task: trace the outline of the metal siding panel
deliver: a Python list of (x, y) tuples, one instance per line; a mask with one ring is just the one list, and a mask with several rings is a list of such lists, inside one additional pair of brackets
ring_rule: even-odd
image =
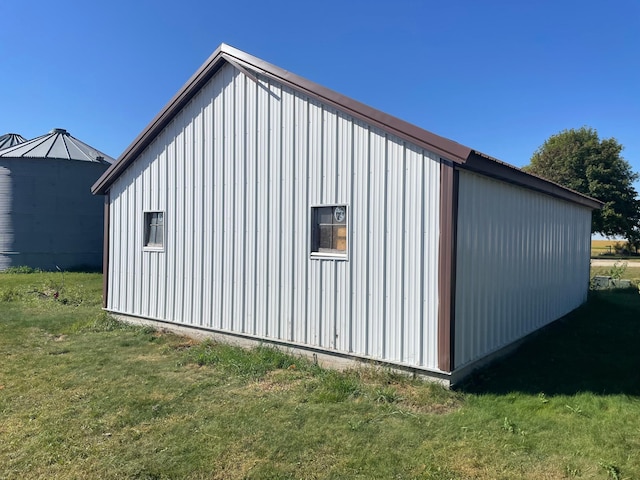
[[(589, 238), (589, 230), (582, 227), (590, 221), (590, 209), (461, 170), (458, 227), (458, 242), (456, 304), (456, 368), (463, 366), (524, 336), (571, 311), (584, 301), (587, 287), (585, 271), (589, 263), (589, 249), (585, 247)], [(571, 231), (579, 231), (587, 240), (571, 235)]]
[(281, 289), (280, 285), (282, 264), (281, 260), (283, 236), (285, 227), (283, 223), (282, 200), (283, 181), (282, 176), (282, 157), (281, 146), (282, 126), (281, 113), (282, 93), (278, 85), (270, 84), (267, 98), (268, 111), (267, 116), (269, 136), (268, 141), (269, 168), (268, 172), (269, 180), (267, 187), (268, 204), (266, 212), (268, 219), (268, 229), (269, 245), (267, 273), (268, 280), (267, 287), (268, 308), (267, 317), (268, 322), (266, 335), (271, 338), (280, 338), (281, 322)]
[(270, 207), (269, 201), (270, 165), (271, 159), (269, 155), (269, 92), (268, 82), (259, 80), (257, 94), (257, 136), (256, 140), (257, 176), (257, 208), (256, 212), (257, 220), (257, 255), (256, 259), (257, 271), (256, 324), (255, 334), (261, 337), (268, 337), (269, 313), (270, 304), (269, 293), (269, 270), (272, 244), (270, 246), (269, 224), (270, 220), (268, 216)]
[(403, 194), (403, 257), (402, 262), (405, 266), (402, 279), (403, 289), (402, 298), (404, 326), (401, 336), (403, 348), (401, 362), (409, 364), (418, 364), (420, 360), (420, 344), (415, 342), (419, 339), (420, 324), (422, 320), (421, 301), (421, 269), (422, 257), (425, 253), (422, 247), (421, 222), (422, 203), (418, 201), (423, 194), (420, 181), (422, 176), (423, 167), (427, 167), (418, 151), (406, 145), (404, 155), (405, 165), (403, 171), (405, 182), (405, 188)]
[[(348, 203), (348, 214), (351, 215), (354, 202), (353, 193), (353, 122), (343, 114), (338, 113), (337, 118), (337, 180), (336, 203)], [(345, 352), (352, 352), (353, 340), (352, 336), (353, 326), (353, 302), (352, 295), (353, 261), (339, 262), (337, 266), (339, 271), (338, 283), (339, 301), (335, 320), (336, 326), (336, 349)], [(353, 246), (353, 225), (349, 219), (348, 243)]]
[[(336, 136), (337, 123), (335, 110), (325, 107), (321, 107), (321, 132), (320, 157), (322, 174), (321, 203), (334, 204), (341, 200), (336, 198), (337, 167)], [(335, 349), (337, 306), (339, 302), (339, 292), (336, 283), (336, 274), (339, 262), (331, 261), (319, 261), (322, 270), (321, 305), (321, 314), (319, 318), (321, 325), (321, 335), (320, 345), (330, 349)]]
[(258, 223), (258, 165), (259, 157), (257, 153), (257, 84), (253, 81), (245, 81), (245, 137), (247, 143), (245, 153), (245, 164), (247, 169), (246, 194), (244, 203), (247, 221), (245, 252), (246, 260), (244, 274), (246, 303), (243, 333), (256, 334), (256, 318), (258, 314), (257, 295), (258, 270), (257, 265), (258, 259), (257, 252), (259, 235), (257, 227)]
[(305, 99), (296, 94), (293, 99), (294, 116), (293, 121), (295, 149), (294, 202), (295, 209), (293, 235), (297, 239), (296, 250), (293, 268), (295, 281), (293, 287), (294, 291), (293, 330), (292, 335), (293, 341), (302, 344), (307, 343), (308, 319), (308, 292), (309, 276), (308, 272), (310, 261), (308, 260), (310, 239), (308, 235), (309, 231), (310, 212), (309, 187), (309, 157), (308, 153), (309, 145), (309, 119), (308, 115), (309, 107)]
[(186, 323), (185, 313), (187, 309), (186, 302), (186, 295), (187, 289), (185, 279), (188, 274), (188, 270), (186, 264), (186, 228), (185, 217), (188, 214), (186, 204), (188, 192), (187, 185), (185, 160), (184, 156), (185, 134), (182, 123), (176, 120), (177, 134), (175, 143), (176, 165), (176, 204), (172, 231), (175, 237), (175, 245), (174, 254), (176, 258), (176, 294), (175, 298), (176, 316), (176, 320), (181, 323)]
[(385, 294), (386, 311), (384, 316), (386, 337), (386, 359), (400, 362), (402, 355), (402, 344), (403, 314), (402, 299), (404, 284), (402, 280), (404, 266), (402, 260), (404, 253), (403, 244), (403, 202), (404, 182), (403, 173), (404, 169), (403, 146), (388, 140), (387, 151), (388, 158), (387, 179), (388, 191), (386, 201), (386, 210), (385, 214), (387, 219), (386, 238), (386, 276), (387, 286)]
[(125, 267), (126, 283), (128, 286), (126, 293), (127, 305), (126, 307), (128, 312), (136, 312), (135, 295), (137, 289), (135, 265), (136, 246), (135, 241), (135, 232), (138, 227), (137, 225), (135, 211), (137, 206), (136, 203), (137, 179), (133, 179), (133, 188), (127, 192), (126, 202), (127, 212), (127, 216), (130, 227), (123, 233), (126, 237), (126, 255), (127, 263)]
[(204, 220), (203, 216), (204, 202), (204, 174), (203, 155), (199, 147), (202, 143), (202, 130), (203, 114), (202, 105), (193, 101), (192, 108), (193, 119), (190, 127), (192, 140), (188, 148), (190, 155), (189, 162), (192, 166), (194, 180), (192, 202), (193, 221), (190, 233), (192, 238), (191, 247), (193, 253), (192, 260), (192, 314), (191, 324), (202, 326), (202, 321), (204, 297), (202, 288), (203, 284), (203, 267), (204, 259), (203, 255), (204, 247), (203, 232)]
[(245, 247), (247, 243), (246, 228), (247, 230), (245, 198), (247, 194), (246, 173), (246, 139), (244, 134), (245, 128), (245, 87), (246, 76), (234, 71), (233, 86), (233, 149), (233, 190), (234, 246), (234, 258), (232, 288), (234, 293), (232, 325), (233, 331), (244, 332), (244, 319), (246, 312), (246, 293), (244, 275), (246, 267), (246, 251)]
[[(168, 320), (175, 320), (177, 311), (176, 304), (177, 286), (181, 284), (178, 279), (176, 273), (177, 269), (176, 264), (177, 260), (176, 255), (176, 235), (174, 234), (176, 221), (177, 173), (177, 165), (175, 151), (175, 142), (166, 140), (165, 144), (167, 185), (166, 192), (166, 216), (165, 221), (166, 227), (166, 242), (165, 249), (167, 260), (167, 284), (165, 300), (166, 308), (166, 317), (162, 317)], [(165, 134), (171, 139), (175, 139), (175, 121), (165, 130)]]
[[(310, 205), (318, 205), (325, 202), (322, 196), (323, 188), (322, 137), (323, 120), (322, 115), (322, 109), (317, 102), (307, 99), (308, 105), (308, 154), (309, 176), (309, 197)], [(323, 260), (309, 261), (307, 289), (309, 305), (307, 312), (308, 316), (307, 336), (306, 342), (312, 345), (322, 346), (322, 322), (323, 314), (321, 301), (323, 297), (322, 286)], [(312, 218), (309, 210), (307, 223)]]
[(353, 136), (353, 188), (350, 218), (351, 231), (350, 254), (352, 273), (352, 299), (353, 305), (352, 326), (352, 352), (361, 355), (367, 355), (369, 317), (369, 296), (368, 292), (369, 276), (369, 210), (369, 184), (370, 180), (369, 171), (369, 132), (367, 126), (359, 122), (353, 121)]
[(213, 112), (214, 84), (210, 83), (203, 90), (204, 100), (202, 114), (202, 150), (203, 164), (202, 171), (203, 197), (202, 216), (203, 244), (202, 258), (203, 264), (202, 277), (202, 318), (199, 322), (201, 326), (209, 327), (213, 325), (213, 318), (215, 314), (212, 294), (214, 282), (214, 251), (213, 247), (214, 223), (214, 197), (215, 193), (214, 182), (213, 130), (214, 126)]
[(424, 248), (423, 261), (423, 274), (422, 291), (423, 303), (422, 307), (423, 315), (422, 322), (423, 334), (421, 338), (421, 352), (422, 358), (421, 365), (429, 368), (436, 369), (438, 364), (438, 333), (437, 329), (438, 323), (438, 266), (440, 229), (439, 231), (440, 215), (440, 166), (437, 155), (427, 152), (423, 152), (423, 160), (425, 165), (423, 181), (424, 188), (423, 197), (423, 236)]
[[(156, 306), (155, 315), (156, 318), (166, 318), (167, 305), (166, 300), (167, 284), (170, 280), (166, 274), (167, 255), (156, 255), (157, 263), (157, 267), (158, 289), (154, 291), (155, 295), (154, 302)], [(166, 161), (166, 149), (164, 145), (158, 144), (159, 153), (158, 154), (158, 177), (155, 192), (155, 203), (154, 208), (165, 211), (165, 219), (166, 217), (166, 206), (167, 202), (166, 195), (167, 190)]]
[(235, 234), (235, 222), (236, 214), (234, 198), (235, 194), (235, 187), (234, 180), (236, 159), (234, 149), (235, 144), (234, 139), (234, 116), (235, 112), (233, 87), (234, 71), (230, 69), (225, 69), (221, 72), (224, 88), (221, 94), (223, 113), (222, 135), (223, 143), (223, 154), (220, 158), (223, 165), (223, 205), (221, 206), (223, 214), (223, 246), (221, 283), (223, 287), (221, 317), (223, 330), (233, 331), (234, 310), (234, 290)]
[[(158, 256), (146, 254), (148, 255), (140, 255), (143, 266), (141, 271), (142, 275), (141, 281), (142, 299), (142, 307), (141, 311), (145, 315), (155, 317), (157, 313), (155, 308), (156, 302), (151, 299), (157, 296), (157, 268), (154, 268)], [(143, 171), (143, 182), (144, 188), (148, 191), (148, 195), (142, 195), (142, 210), (150, 210), (154, 208), (152, 205), (154, 191), (157, 186), (157, 179), (156, 172), (158, 167), (155, 159), (150, 162), (149, 167)], [(154, 151), (157, 144), (153, 143), (151, 150), (151, 156), (155, 157)]]
[(295, 162), (294, 99), (293, 92), (289, 89), (284, 89), (280, 92), (281, 98), (281, 186), (280, 192), (281, 238), (279, 245), (279, 253), (280, 279), (279, 284), (280, 328), (277, 337), (289, 341), (293, 340), (293, 324), (294, 290), (295, 281), (293, 264), (306, 261), (303, 253), (302, 256), (297, 248), (296, 227), (296, 203), (294, 195), (295, 189)]
[(382, 133), (374, 129), (370, 129), (370, 182), (371, 186), (369, 202), (369, 221), (368, 230), (371, 241), (368, 261), (370, 262), (369, 288), (369, 330), (367, 354), (377, 358), (385, 358), (384, 344), (385, 287), (386, 278), (385, 263), (385, 257), (387, 250), (385, 243), (386, 227), (385, 207), (386, 203), (386, 173), (387, 169), (386, 146), (386, 141)]
[[(166, 305), (155, 310), (163, 319), (302, 344), (433, 369), (437, 367), (437, 281), (439, 189), (439, 158), (362, 122), (272, 82), (250, 80), (226, 65), (156, 139), (157, 147), (147, 149), (112, 186), (112, 195), (121, 183), (123, 192), (113, 197), (114, 219), (141, 230), (139, 199), (162, 208), (162, 195), (136, 184), (136, 169), (150, 168), (145, 184), (163, 183), (167, 215), (167, 233), (164, 260), (146, 266), (159, 283), (164, 275)], [(349, 261), (309, 259), (311, 205), (344, 203), (349, 206)], [(121, 273), (112, 277), (113, 285), (133, 281), (122, 277), (141, 248), (132, 246), (139, 240), (123, 225), (124, 244), (113, 237), (113, 258), (129, 253)], [(112, 299), (121, 298), (126, 289), (111, 288)], [(154, 167), (154, 156), (164, 159)]]
[(211, 287), (212, 301), (212, 322), (210, 326), (217, 329), (224, 329), (223, 305), (224, 283), (224, 222), (225, 218), (224, 189), (224, 170), (225, 166), (224, 157), (224, 109), (222, 92), (224, 79), (221, 73), (213, 78), (212, 82), (213, 96), (213, 126), (211, 134), (213, 138), (213, 205), (212, 236), (211, 240), (212, 246), (212, 283)]

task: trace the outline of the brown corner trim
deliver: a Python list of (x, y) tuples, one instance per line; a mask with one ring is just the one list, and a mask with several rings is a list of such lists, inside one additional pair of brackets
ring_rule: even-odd
[(109, 254), (110, 214), (110, 194), (108, 191), (104, 197), (104, 214), (103, 249), (103, 308), (107, 308), (109, 271)]
[(441, 159), (440, 176), (440, 233), (438, 271), (438, 297), (438, 368), (444, 372), (452, 372), (454, 368), (455, 312), (456, 255), (456, 242), (458, 195), (458, 172), (452, 162)]

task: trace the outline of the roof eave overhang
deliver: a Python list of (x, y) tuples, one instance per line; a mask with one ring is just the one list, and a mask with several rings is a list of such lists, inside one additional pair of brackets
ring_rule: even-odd
[(257, 74), (275, 80), (296, 90), (303, 92), (325, 104), (330, 105), (367, 123), (456, 163), (464, 163), (471, 152), (470, 148), (432, 133), (338, 93), (225, 44), (221, 44), (215, 51), (127, 148), (118, 159), (95, 183), (92, 187), (93, 194), (105, 194), (113, 182), (144, 150), (153, 140), (171, 121), (175, 116), (197, 93), (226, 62), (230, 63), (256, 81)]
[(466, 162), (458, 167), (461, 169), (470, 171), (494, 178), (516, 185), (539, 192), (593, 209), (601, 209), (604, 203), (598, 200), (562, 186), (538, 176), (524, 171), (516, 167), (477, 151), (472, 150)]

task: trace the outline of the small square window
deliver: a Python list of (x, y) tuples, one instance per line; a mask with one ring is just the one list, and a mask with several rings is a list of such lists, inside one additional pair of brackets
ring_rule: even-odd
[(347, 251), (348, 211), (346, 205), (336, 205), (332, 206), (326, 206), (312, 207), (312, 253), (317, 254), (331, 254), (346, 255)]
[(144, 242), (144, 246), (149, 248), (160, 249), (164, 247), (164, 212), (145, 212), (144, 215), (145, 227)]

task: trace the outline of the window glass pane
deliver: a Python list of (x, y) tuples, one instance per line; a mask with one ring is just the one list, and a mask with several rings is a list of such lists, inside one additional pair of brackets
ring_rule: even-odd
[(319, 236), (318, 243), (318, 247), (321, 249), (329, 249), (333, 248), (332, 245), (333, 227), (329, 225), (330, 226), (322, 226), (322, 225), (318, 227)]
[(163, 247), (163, 240), (164, 236), (163, 233), (164, 229), (163, 212), (145, 212), (144, 216), (145, 224), (145, 239), (144, 246)]
[(347, 232), (346, 226), (339, 226), (333, 228), (332, 248), (337, 250), (346, 251), (346, 230)]
[(330, 207), (319, 207), (317, 212), (318, 222), (320, 224), (332, 224), (333, 222), (333, 209)]

